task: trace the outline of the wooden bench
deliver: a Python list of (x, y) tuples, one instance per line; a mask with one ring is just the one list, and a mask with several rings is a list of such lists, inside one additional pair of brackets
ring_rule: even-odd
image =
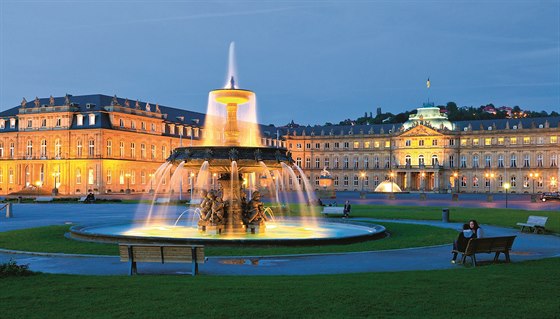
[(344, 213), (344, 207), (329, 206), (325, 206), (320, 213), (326, 216), (331, 215), (343, 215)]
[(494, 257), (493, 262), (497, 262), (499, 257), (500, 253), (504, 253), (506, 262), (510, 262), (509, 250), (511, 250), (514, 240), (517, 236), (505, 236), (503, 237), (494, 237), (476, 238), (470, 239), (464, 251), (454, 250), (452, 252), (462, 254), (462, 263), (465, 264), (466, 258), (467, 256), (471, 258), (473, 266), (476, 266), (476, 253), (495, 253)]
[(47, 196), (43, 196), (41, 197), (37, 197), (35, 198), (35, 202), (51, 202), (55, 199), (53, 197)]
[(527, 222), (525, 223), (517, 223), (518, 226), (521, 226), (521, 232), (523, 232), (525, 228), (529, 229), (530, 232), (539, 233), (544, 233), (545, 231), (545, 225), (548, 219), (548, 217), (540, 216), (529, 216)]
[(155, 203), (158, 204), (169, 204), (170, 202), (170, 198), (156, 198)]
[(140, 244), (120, 243), (119, 246), (120, 260), (123, 262), (129, 262), (130, 266), (129, 275), (137, 274), (137, 262), (152, 262), (171, 263), (192, 263), (192, 276), (198, 275), (198, 264), (205, 263), (204, 246), (200, 245), (180, 245), (148, 244)]

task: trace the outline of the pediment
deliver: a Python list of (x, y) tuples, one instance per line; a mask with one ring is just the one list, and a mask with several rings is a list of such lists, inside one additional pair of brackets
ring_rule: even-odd
[(400, 135), (401, 137), (414, 136), (442, 136), (443, 134), (429, 127), (422, 125), (417, 125), (408, 130), (404, 132)]

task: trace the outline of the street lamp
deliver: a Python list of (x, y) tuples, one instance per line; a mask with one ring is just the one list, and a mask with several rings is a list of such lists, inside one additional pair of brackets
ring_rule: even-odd
[(365, 198), (364, 186), (364, 182), (365, 180), (366, 174), (365, 172), (361, 172), (360, 175), (362, 181), (361, 186), (360, 198)]
[(505, 182), (503, 186), (505, 190), (505, 203), (507, 209), (508, 206), (508, 190), (510, 187), (510, 183)]
[(125, 176), (127, 180), (127, 189), (125, 191), (126, 194), (130, 194), (131, 193), (130, 186), (130, 179), (131, 175), (130, 173), (126, 173)]
[(421, 175), (421, 179), (420, 184), (422, 185), (420, 185), (422, 193), (426, 192), (425, 191), (425, 172), (422, 172)]
[(53, 172), (52, 175), (54, 179), (54, 188), (52, 190), (52, 195), (54, 196), (58, 195), (58, 190), (57, 186), (58, 186), (57, 182), (59, 175), (60, 177), (60, 172)]
[(454, 172), (453, 177), (454, 175), (454, 179), (456, 186), (456, 193), (459, 193), (459, 186), (458, 173), (456, 172)]
[(150, 187), (149, 194), (153, 194), (154, 192), (153, 187), (153, 183), (154, 175), (155, 174), (151, 173), (148, 175), (150, 179)]

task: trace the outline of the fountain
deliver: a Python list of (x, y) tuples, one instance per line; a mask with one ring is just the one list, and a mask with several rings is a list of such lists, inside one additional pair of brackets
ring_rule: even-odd
[[(160, 179), (173, 172), (169, 184), (177, 183), (186, 174), (193, 181), (196, 176), (196, 186), (191, 190), (192, 202), (197, 204), (171, 218), (168, 211), (156, 212), (154, 205), (150, 207), (147, 218), (142, 222), (133, 225), (79, 226), (71, 228), (71, 236), (78, 239), (104, 241), (195, 243), (226, 245), (237, 244), (314, 244), (318, 242), (352, 242), (383, 236), (385, 230), (382, 226), (327, 222), (307, 217), (289, 218), (281, 215), (281, 207), (285, 207), (287, 185), (292, 182), (298, 201), (306, 212), (302, 215), (309, 216), (316, 198), (304, 173), (294, 162), (286, 149), (262, 146), (258, 139), (259, 133), (256, 119), (255, 92), (238, 88), (235, 72), (229, 71), (226, 87), (210, 91), (208, 112), (205, 122), (205, 132), (213, 132), (206, 136), (201, 146), (177, 147), (156, 173)], [(271, 206), (265, 207), (262, 194), (257, 188), (257, 183), (266, 184), (260, 180), (269, 181), (267, 188)], [(186, 213), (196, 219), (195, 224), (185, 226), (180, 222)], [(251, 114), (245, 114), (238, 120), (240, 108), (248, 110)], [(233, 65), (233, 45), (230, 49), (230, 71)], [(154, 199), (161, 183), (157, 183)]]

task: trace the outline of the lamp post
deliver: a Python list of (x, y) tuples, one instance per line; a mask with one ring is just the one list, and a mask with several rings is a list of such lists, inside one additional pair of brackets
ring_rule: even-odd
[(361, 183), (361, 187), (360, 198), (365, 198), (364, 183), (366, 174), (365, 172), (361, 172), (360, 175), (361, 181), (362, 179)]
[(459, 191), (459, 186), (458, 173), (456, 172), (454, 172), (453, 177), (454, 175), (454, 179), (456, 186), (456, 192), (458, 195)]
[(130, 179), (131, 175), (130, 173), (126, 173), (125, 176), (127, 180), (127, 187), (125, 191), (126, 194), (130, 194), (131, 193), (130, 186)]
[(54, 186), (52, 190), (52, 195), (54, 196), (58, 195), (58, 191), (57, 182), (59, 175), (60, 177), (60, 172), (53, 172), (52, 175), (54, 179)]
[(421, 179), (420, 183), (421, 185), (420, 184), (421, 192), (424, 193), (425, 191), (425, 172), (422, 172), (421, 175)]
[(150, 187), (149, 194), (153, 194), (154, 192), (153, 185), (153, 181), (154, 175), (155, 174), (151, 173), (148, 175), (150, 179)]
[(510, 183), (505, 182), (503, 186), (505, 190), (505, 206), (507, 209), (508, 205), (508, 190), (510, 187)]

